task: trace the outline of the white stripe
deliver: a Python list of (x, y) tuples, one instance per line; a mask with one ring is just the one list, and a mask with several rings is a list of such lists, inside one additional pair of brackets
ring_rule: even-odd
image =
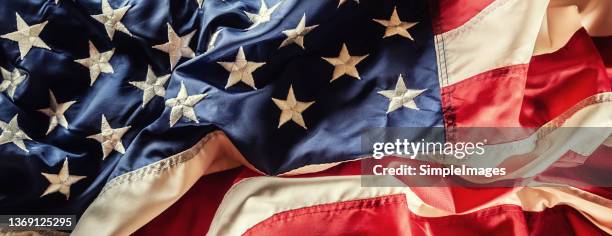
[(359, 176), (338, 176), (334, 177), (294, 178), (268, 177), (256, 177), (243, 180), (232, 187), (227, 193), (217, 211), (207, 235), (240, 235), (251, 227), (276, 213), (304, 207), (349, 200), (362, 199), (401, 193), (405, 193), (408, 189), (404, 187), (387, 187), (369, 188), (361, 187), (361, 180)]
[[(361, 187), (361, 176), (332, 176), (330, 177), (302, 178), (259, 177), (246, 179), (233, 186), (225, 196), (214, 218), (209, 231), (206, 235), (241, 235), (252, 227), (277, 213), (317, 205), (397, 194), (406, 194), (409, 211), (424, 217), (437, 217), (457, 214), (432, 207), (424, 202), (413, 192), (407, 187)], [(558, 205), (568, 205), (576, 209), (595, 224), (607, 232), (612, 232), (612, 201), (590, 193), (573, 188), (530, 188), (526, 187), (517, 189), (501, 198), (489, 202), (459, 214), (466, 214), (494, 206), (508, 204), (520, 206), (526, 211), (540, 211)]]
[(552, 53), (564, 47), (575, 33), (582, 28), (580, 16), (577, 6), (571, 5), (573, 6), (553, 7), (549, 7), (543, 21), (536, 43), (533, 56), (544, 54)]
[(463, 25), (450, 31), (436, 35), (438, 58), (443, 57), (446, 64), (443, 72), (447, 76), (440, 76), (445, 79), (443, 86), (451, 85), (476, 75), (498, 68), (514, 65), (528, 63), (531, 58), (538, 33), (548, 4), (548, 0), (496, 0)]
[(369, 156), (363, 155), (365, 156), (360, 157), (350, 160), (336, 162), (330, 163), (316, 164), (312, 164), (297, 168), (275, 176), (292, 176), (313, 173), (321, 172), (339, 165), (343, 163), (350, 162), (363, 159), (370, 158), (370, 156)]
[(585, 28), (590, 36), (608, 36), (612, 35), (612, 6), (612, 1), (608, 0), (591, 0), (587, 1), (581, 0), (552, 0), (549, 7), (537, 40), (534, 55), (540, 55), (554, 52), (565, 46), (574, 34), (581, 28)]
[(608, 36), (612, 35), (612, 14), (612, 1), (608, 0), (553, 0), (550, 5), (554, 7), (576, 5), (580, 12), (582, 25), (583, 25), (591, 36)]
[(107, 183), (100, 194), (85, 211), (72, 234), (77, 235), (126, 235), (131, 234), (154, 218), (170, 206), (184, 194), (202, 175), (235, 167), (241, 164), (241, 155), (222, 132), (217, 131), (209, 134), (190, 149), (173, 156), (117, 177)]

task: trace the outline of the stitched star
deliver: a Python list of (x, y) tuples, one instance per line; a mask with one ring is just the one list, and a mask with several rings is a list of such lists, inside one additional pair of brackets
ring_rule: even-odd
[(257, 89), (255, 85), (254, 79), (252, 73), (260, 67), (266, 64), (263, 62), (257, 62), (247, 61), (243, 48), (244, 47), (240, 47), (237, 55), (234, 62), (217, 62), (225, 69), (230, 72), (227, 83), (224, 89), (226, 89), (236, 84), (241, 81), (254, 89)]
[(305, 111), (310, 106), (315, 103), (314, 101), (310, 102), (303, 102), (296, 100), (293, 89), (291, 84), (286, 100), (272, 98), (273, 101), (280, 110), (281, 108), (281, 114), (279, 119), (279, 123), (277, 128), (279, 128), (287, 122), (291, 120), (305, 129), (307, 129), (306, 125), (301, 113)]
[(89, 138), (94, 139), (101, 143), (103, 154), (102, 158), (103, 160), (114, 150), (122, 154), (126, 152), (121, 140), (123, 136), (130, 128), (129, 126), (113, 129), (108, 122), (105, 116), (106, 115), (102, 115), (101, 128), (101, 133), (93, 135), (86, 137)]
[(204, 0), (196, 0), (198, 4), (198, 7), (201, 8), (202, 6), (202, 2), (203, 4)]
[(53, 193), (58, 192), (66, 196), (66, 200), (70, 199), (69, 198), (71, 185), (87, 177), (83, 176), (70, 175), (69, 170), (68, 164), (68, 160), (66, 157), (58, 174), (41, 173), (50, 183), (46, 190), (40, 197)]
[(6, 92), (8, 96), (11, 100), (14, 100), (14, 95), (17, 88), (26, 78), (26, 75), (21, 73), (20, 69), (15, 68), (10, 72), (5, 69), (0, 67), (1, 73), (3, 80), (0, 84), (0, 92)]
[(386, 27), (385, 33), (383, 38), (389, 37), (395, 35), (399, 35), (414, 41), (414, 39), (412, 36), (407, 30), (419, 23), (417, 22), (402, 22), (399, 17), (395, 6), (389, 20), (372, 19), (376, 22)]
[(24, 132), (19, 128), (18, 121), (18, 115), (15, 115), (9, 122), (8, 124), (0, 120), (0, 129), (2, 132), (0, 135), (0, 145), (8, 143), (12, 143), (27, 153), (29, 151), (24, 144), (23, 140), (31, 140), (31, 138)]
[(351, 56), (347, 48), (346, 44), (343, 43), (342, 48), (338, 57), (333, 58), (329, 58), (323, 57), (322, 58), (334, 66), (334, 69), (332, 79), (331, 78), (330, 83), (339, 78), (343, 75), (348, 75), (360, 80), (360, 77), (356, 67), (356, 65), (368, 56), (368, 54), (361, 56)]
[(311, 31), (319, 25), (314, 25), (306, 27), (305, 25), (306, 17), (305, 12), (304, 14), (297, 26), (293, 29), (288, 29), (281, 32), (287, 36), (287, 38), (281, 43), (282, 44), (278, 47), (281, 48), (288, 45), (292, 43), (294, 43), (298, 45), (303, 49), (305, 49), (304, 44), (304, 39), (305, 35), (309, 33)]
[(45, 21), (41, 23), (32, 25), (31, 26), (26, 23), (18, 13), (16, 13), (16, 19), (17, 31), (5, 34), (0, 37), (13, 41), (17, 42), (20, 52), (20, 59), (23, 59), (25, 57), (32, 47), (37, 47), (46, 49), (51, 50), (46, 44), (39, 36), (48, 22), (49, 21)]
[(379, 94), (388, 98), (390, 102), (386, 113), (389, 113), (398, 109), (402, 107), (402, 106), (410, 109), (419, 110), (414, 100), (418, 96), (428, 89), (418, 90), (407, 89), (404, 83), (402, 75), (400, 73), (396, 86), (394, 90), (390, 90), (378, 91)]
[(181, 82), (181, 86), (179, 91), (176, 97), (166, 101), (166, 106), (171, 107), (170, 120), (170, 127), (174, 126), (179, 119), (185, 117), (199, 124), (199, 122), (195, 113), (194, 106), (207, 96), (207, 93), (189, 96), (186, 88), (182, 80)]
[(261, 5), (259, 10), (257, 14), (252, 13), (244, 11), (244, 12), (253, 24), (247, 29), (252, 29), (261, 24), (270, 21), (272, 15), (276, 8), (280, 5), (281, 1), (280, 1), (269, 9), (264, 0), (261, 0)]
[(90, 73), (90, 86), (94, 84), (98, 77), (100, 73), (114, 73), (112, 66), (109, 62), (112, 57), (114, 53), (114, 49), (101, 53), (97, 49), (93, 43), (89, 41), (89, 58), (78, 59), (74, 61), (88, 68)]
[(170, 77), (170, 73), (159, 77), (155, 75), (150, 66), (149, 66), (147, 71), (146, 80), (144, 81), (136, 81), (128, 82), (139, 89), (144, 91), (143, 92), (142, 107), (144, 108), (149, 101), (155, 96), (165, 97), (165, 85)]
[(64, 103), (58, 104), (56, 99), (54, 95), (51, 90), (49, 90), (50, 106), (49, 108), (41, 109), (37, 110), (43, 113), (50, 117), (49, 127), (46, 133), (48, 135), (52, 130), (56, 128), (58, 124), (64, 128), (68, 129), (68, 122), (64, 114), (76, 101), (69, 101)]
[(131, 36), (133, 35), (129, 31), (121, 21), (121, 20), (131, 6), (130, 5), (115, 9), (112, 8), (107, 0), (102, 0), (102, 14), (94, 15), (90, 16), (96, 20), (104, 25), (106, 31), (110, 39), (112, 40), (115, 32), (117, 30)]
[(167, 34), (168, 38), (168, 42), (158, 45), (152, 47), (159, 50), (168, 53), (170, 61), (171, 71), (179, 61), (181, 57), (191, 58), (195, 57), (195, 53), (189, 46), (189, 44), (196, 31), (195, 30), (183, 36), (178, 36), (175, 32), (170, 24), (167, 24), (168, 32)]
[[(349, 0), (339, 0), (338, 7), (337, 5), (338, 8), (346, 2)], [(359, 0), (352, 0), (355, 2), (358, 4), (359, 4)]]

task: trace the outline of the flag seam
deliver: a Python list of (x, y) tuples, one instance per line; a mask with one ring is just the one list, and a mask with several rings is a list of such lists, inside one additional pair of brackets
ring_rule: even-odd
[(152, 174), (157, 174), (172, 168), (183, 163), (188, 161), (197, 155), (204, 145), (213, 138), (223, 133), (220, 131), (215, 131), (208, 134), (199, 142), (193, 147), (187, 150), (181, 152), (172, 156), (153, 163), (133, 171), (118, 176), (111, 180), (107, 183), (99, 194), (100, 196), (110, 189), (116, 186), (121, 185), (127, 182), (131, 182)]
[(462, 35), (463, 34), (468, 32), (481, 23), (484, 18), (485, 18), (493, 12), (500, 7), (514, 0), (497, 0), (485, 8), (475, 16), (463, 25), (456, 28), (452, 30), (439, 34), (442, 35), (447, 35), (447, 37), (451, 39)]

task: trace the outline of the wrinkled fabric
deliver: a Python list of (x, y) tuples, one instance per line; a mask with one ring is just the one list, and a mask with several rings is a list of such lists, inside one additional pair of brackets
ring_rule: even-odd
[[(109, 0), (112, 9), (132, 5), (121, 21), (134, 37), (119, 31), (110, 40), (103, 25), (89, 16), (101, 13), (101, 2), (92, 0), (61, 1), (16, 0), (0, 2), (0, 35), (16, 31), (15, 13), (19, 13), (28, 25), (49, 21), (39, 37), (53, 50), (34, 48), (21, 60), (16, 42), (0, 38), (0, 66), (10, 71), (16, 68), (27, 74), (27, 79), (17, 88), (14, 101), (3, 92), (0, 96), (0, 120), (7, 122), (18, 113), (19, 127), (33, 139), (26, 140), (27, 154), (12, 143), (0, 145), (0, 214), (81, 214), (109, 180), (187, 149), (212, 131), (220, 130), (226, 133), (233, 143), (255, 168), (267, 174), (278, 174), (307, 165), (353, 159), (367, 154), (361, 148), (359, 134), (369, 127), (400, 126), (434, 127), (443, 125), (432, 28), (426, 1), (393, 2), (363, 1), (359, 5), (347, 3), (338, 9), (337, 2), (284, 0), (272, 15), (271, 20), (247, 31), (251, 23), (245, 12), (258, 13), (261, 0), (231, 1), (206, 1), (201, 8), (192, 0), (173, 1)], [(257, 91), (241, 83), (225, 89), (228, 73), (217, 61), (233, 61), (240, 46), (245, 50), (247, 60), (267, 63), (254, 72)], [(291, 84), (299, 101), (316, 101), (303, 115), (308, 127), (307, 131), (291, 122), (277, 129), (280, 112), (270, 98), (285, 98)], [(169, 122), (170, 110), (163, 101), (176, 97), (182, 81), (189, 95), (207, 93), (207, 97), (194, 107), (199, 123), (183, 119), (170, 129)], [(190, 46), (196, 53), (195, 59), (183, 58), (171, 72), (168, 54), (151, 47), (167, 42), (167, 22), (180, 37), (196, 29)], [(388, 100), (376, 92), (394, 88), (400, 73), (409, 89), (428, 89), (414, 100), (421, 110), (402, 109), (386, 115)], [(346, 43), (352, 55), (369, 55), (357, 67), (362, 80), (346, 76), (330, 83), (333, 67), (320, 57), (337, 57), (342, 43)], [(100, 143), (86, 137), (99, 133), (102, 114), (107, 118), (112, 128), (132, 126), (121, 139), (126, 151), (123, 155), (114, 151), (103, 161)], [(87, 177), (71, 186), (70, 199), (56, 193), (40, 198), (49, 183), (40, 173), (57, 173), (66, 157), (69, 161), (71, 174)], [(90, 88), (89, 69), (73, 61), (89, 57), (88, 40), (101, 52), (115, 49), (111, 62), (114, 73), (102, 73)], [(155, 97), (142, 108), (142, 92), (127, 82), (144, 81), (148, 65), (159, 76), (171, 73), (164, 98)], [(49, 107), (49, 90), (53, 91), (59, 103), (77, 100), (65, 114), (69, 124), (68, 129), (59, 126), (47, 136), (49, 117), (36, 110)], [(420, 22), (409, 30), (415, 41), (398, 36), (382, 39), (385, 28), (371, 19), (388, 19), (395, 4), (403, 21)], [(295, 27), (305, 13), (307, 26), (316, 24), (320, 25), (305, 37), (305, 51), (294, 44), (277, 49), (286, 36), (281, 31)], [(206, 51), (213, 32), (221, 30), (212, 50)], [(278, 1), (266, 1), (269, 7)]]

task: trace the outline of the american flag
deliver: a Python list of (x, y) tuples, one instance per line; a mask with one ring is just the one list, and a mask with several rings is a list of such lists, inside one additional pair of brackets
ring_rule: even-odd
[[(518, 127), (533, 130), (523, 138), (504, 142), (532, 142), (535, 146), (517, 153), (498, 155), (499, 166), (508, 167), (511, 172), (535, 176), (569, 161), (575, 166), (596, 163), (600, 171), (611, 171), (612, 143), (612, 2), (606, 0), (105, 0), (1, 0), (0, 5), (0, 93), (0, 215), (76, 215), (78, 219), (73, 235), (487, 235), (612, 235), (612, 190), (605, 186), (473, 188), (463, 187), (362, 187), (360, 163), (372, 155), (361, 148), (361, 134), (371, 127), (399, 127), (444, 128), (449, 137), (457, 127)], [(552, 135), (562, 127), (601, 127), (600, 131), (580, 140)], [(0, 233), (11, 234), (20, 230), (0, 226)], [(40, 229), (37, 233), (49, 234), (69, 233)]]

